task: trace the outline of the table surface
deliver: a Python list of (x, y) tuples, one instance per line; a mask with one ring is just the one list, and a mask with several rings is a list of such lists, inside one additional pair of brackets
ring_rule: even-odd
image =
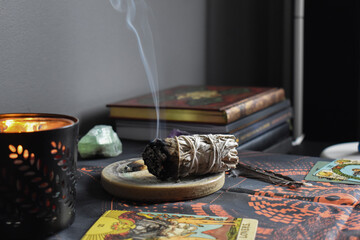
[[(255, 218), (259, 220), (256, 239), (352, 239), (360, 239), (360, 209), (359, 205), (360, 189), (358, 185), (351, 185), (322, 182), (312, 182), (312, 186), (306, 186), (296, 189), (292, 189), (242, 177), (231, 177), (227, 174), (225, 183), (222, 189), (210, 195), (197, 199), (178, 202), (153, 203), (131, 202), (119, 199), (109, 194), (101, 187), (100, 178), (101, 170), (111, 163), (125, 159), (140, 156), (145, 144), (144, 142), (124, 142), (124, 151), (119, 157), (104, 159), (78, 160), (78, 168), (79, 178), (77, 184), (76, 217), (74, 223), (68, 228), (48, 238), (49, 239), (80, 239), (98, 218), (108, 209), (154, 212), (176, 213), (229, 217)], [(303, 180), (309, 171), (317, 161), (330, 161), (330, 159), (296, 155), (286, 155), (256, 152), (240, 152), (239, 156), (242, 163), (269, 170), (289, 176), (297, 180)]]

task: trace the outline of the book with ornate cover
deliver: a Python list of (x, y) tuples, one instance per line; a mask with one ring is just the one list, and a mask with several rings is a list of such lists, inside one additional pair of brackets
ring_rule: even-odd
[(81, 240), (103, 240), (101, 239), (112, 240), (125, 239), (129, 240), (134, 239), (138, 240), (143, 239), (220, 239), (245, 240), (255, 239), (256, 232), (258, 223), (258, 219), (240, 218), (232, 218), (212, 216), (204, 216), (180, 214), (163, 213), (153, 212), (142, 212), (115, 210), (108, 210), (101, 216), (85, 234)]
[[(285, 100), (285, 93), (283, 88), (267, 87), (253, 87), (231, 86), (180, 86), (163, 90), (159, 92), (159, 115), (160, 120), (183, 122), (194, 122), (218, 124), (228, 124), (279, 102)], [(157, 120), (156, 110), (151, 93), (144, 95), (106, 105), (110, 110), (110, 117), (112, 118)]]
[[(185, 122), (171, 122), (161, 121), (159, 125), (159, 133), (162, 138), (170, 136), (175, 130), (179, 130), (182, 132), (192, 134), (231, 134), (250, 126), (256, 123), (284, 110), (290, 111), (291, 109), (290, 101), (287, 99), (254, 113), (239, 119), (231, 123), (222, 125), (216, 124), (195, 123)], [(116, 132), (121, 139), (142, 140), (153, 140), (156, 133), (157, 126), (156, 121), (143, 120), (115, 119), (116, 127)]]

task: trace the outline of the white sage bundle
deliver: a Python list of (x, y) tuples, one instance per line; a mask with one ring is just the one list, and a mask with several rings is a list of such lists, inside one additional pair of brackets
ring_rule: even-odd
[(237, 152), (236, 148), (238, 145), (233, 135), (184, 135), (172, 138), (160, 139), (156, 139), (147, 145), (142, 155), (144, 161), (150, 173), (163, 180), (170, 179), (177, 179), (189, 176), (196, 176), (226, 171), (235, 168), (238, 162)]

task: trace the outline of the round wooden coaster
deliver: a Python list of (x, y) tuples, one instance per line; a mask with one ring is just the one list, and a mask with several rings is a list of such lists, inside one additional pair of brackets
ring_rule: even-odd
[(158, 179), (153, 175), (149, 173), (142, 159), (138, 158), (133, 158), (131, 159), (123, 160), (110, 164), (103, 169), (101, 175), (101, 183), (104, 189), (111, 194), (122, 199), (127, 200), (150, 202), (177, 201), (193, 199), (209, 195), (219, 190), (224, 184), (225, 180), (225, 176), (224, 172), (196, 177), (187, 178), (176, 181), (162, 181)]

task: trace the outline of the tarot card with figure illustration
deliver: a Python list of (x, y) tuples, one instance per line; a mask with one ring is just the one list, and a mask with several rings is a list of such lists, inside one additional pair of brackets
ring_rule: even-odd
[(315, 172), (319, 170), (327, 164), (330, 162), (328, 161), (317, 161), (306, 176), (305, 179), (306, 181), (325, 182), (339, 183), (346, 184), (357, 184), (356, 182), (344, 180), (337, 180), (328, 178), (320, 177), (315, 176)]
[(349, 181), (360, 184), (360, 161), (358, 160), (344, 159), (337, 159), (327, 164), (315, 172), (314, 175), (321, 178), (325, 178), (335, 180), (341, 182), (345, 181)]
[(203, 216), (180, 214), (161, 213), (149, 212), (140, 212), (116, 210), (109, 210), (104, 213), (93, 225), (82, 238), (82, 240), (99, 240), (104, 239), (108, 240), (123, 239), (187, 239), (195, 239), (199, 240), (206, 239), (227, 239), (240, 240), (255, 239), (258, 221), (255, 219), (218, 217), (214, 216)]

